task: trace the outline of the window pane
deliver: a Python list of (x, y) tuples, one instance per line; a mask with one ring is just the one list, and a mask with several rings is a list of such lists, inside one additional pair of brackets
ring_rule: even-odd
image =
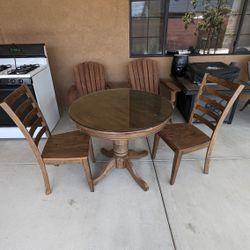
[[(248, 49), (247, 45), (250, 43), (247, 43), (250, 33), (249, 25), (250, 21), (250, 1), (245, 0), (227, 0), (227, 6), (231, 9), (231, 13), (226, 17), (224, 19), (224, 23), (219, 32), (215, 31), (209, 32), (198, 30), (196, 24), (202, 20), (205, 9), (205, 0), (197, 0), (197, 3), (195, 24), (190, 24), (187, 30), (185, 30), (182, 18), (186, 12), (193, 10), (192, 0), (135, 0), (131, 0), (131, 35), (130, 39), (131, 49), (131, 54), (141, 55), (150, 54), (161, 54), (163, 49), (163, 40), (166, 41), (164, 47), (169, 51), (181, 51), (181, 53), (190, 53), (190, 52), (203, 54), (208, 52), (211, 54), (216, 53), (229, 53), (233, 51), (233, 44), (235, 44), (236, 35), (240, 27), (239, 26), (240, 21), (244, 4), (245, 1), (247, 2), (247, 14), (244, 19), (238, 44), (237, 45), (237, 49)], [(165, 13), (168, 17), (167, 30), (167, 35), (164, 30), (165, 26)], [(210, 0), (209, 3), (214, 6), (218, 4), (218, 0)], [(167, 10), (165, 9), (166, 5), (170, 8)]]
[(225, 31), (226, 35), (229, 35), (236, 34), (239, 28), (239, 24), (241, 16), (239, 15), (232, 15), (225, 19), (225, 27), (226, 27)]
[(149, 8), (148, 13), (150, 17), (159, 17), (163, 14), (164, 10), (164, 4), (162, 0), (153, 0), (149, 1)]
[(250, 3), (248, 0), (247, 3), (246, 14), (245, 14), (241, 28), (239, 37), (236, 45), (235, 52), (237, 54), (245, 54), (250, 53), (250, 28), (249, 24), (250, 20), (250, 13), (249, 15), (250, 9)]
[(162, 46), (160, 42), (160, 39), (158, 38), (149, 38), (148, 41), (148, 54), (162, 54), (161, 48)]
[(147, 54), (147, 38), (132, 38), (131, 41), (131, 54), (136, 55), (142, 55)]
[(148, 19), (146, 18), (134, 18), (130, 20), (132, 21), (131, 25), (131, 33), (132, 37), (143, 37), (147, 36), (148, 24)]
[[(198, 40), (199, 45), (198, 48), (200, 48), (200, 53), (202, 54), (206, 53), (206, 55), (209, 51), (209, 54), (226, 54), (231, 52), (233, 48), (233, 46), (235, 39), (236, 35), (225, 35), (225, 33), (223, 30), (222, 32), (214, 36), (210, 39), (208, 37), (206, 33), (200, 34), (199, 33)], [(209, 44), (210, 42), (210, 46)]]
[(240, 0), (229, 0), (231, 1), (227, 1), (229, 2), (227, 3), (231, 9), (231, 13), (234, 14), (242, 14), (243, 7), (244, 5), (244, 1)]
[(182, 50), (187, 49), (192, 46), (193, 47), (197, 47), (197, 40), (198, 38), (196, 34), (196, 30), (195, 26), (190, 26), (186, 31), (181, 17), (178, 18), (169, 18), (168, 21), (168, 26), (167, 45), (167, 49), (170, 50)]
[(149, 21), (149, 31), (148, 35), (149, 37), (152, 36), (158, 36), (158, 37), (160, 36), (163, 29), (163, 23), (162, 19), (156, 18), (150, 18)]
[(250, 53), (250, 35), (240, 35), (239, 39), (238, 40), (237, 47), (235, 51), (237, 53)]
[(241, 34), (250, 34), (250, 26), (249, 28), (250, 22), (250, 15), (245, 15), (243, 23), (241, 30)]
[(154, 55), (162, 54), (163, 46), (162, 42), (164, 34), (164, 22), (165, 8), (166, 0), (152, 0), (142, 1), (132, 0), (131, 3), (130, 36), (131, 34), (130, 41), (130, 53), (133, 55), (145, 55), (150, 54)]
[[(170, 0), (169, 7), (169, 12), (172, 13), (183, 13), (194, 10), (193, 9), (193, 7), (191, 3), (191, 0)], [(244, 0), (227, 0), (227, 1), (226, 5), (230, 8), (233, 14), (241, 14), (244, 2)], [(203, 0), (197, 0), (196, 12), (203, 12), (205, 8), (205, 1)], [(218, 2), (218, 0), (211, 0), (209, 1), (212, 6), (216, 6)], [(248, 10), (250, 10), (250, 7), (248, 2)]]
[(135, 1), (137, 2), (132, 2), (131, 5), (131, 16), (134, 17), (144, 17), (148, 16), (148, 5), (146, 1)]
[(224, 54), (231, 53), (233, 49), (234, 44), (236, 37), (236, 35), (226, 35), (223, 37), (221, 37), (221, 40), (217, 47), (217, 51), (216, 49), (215, 53), (220, 54)]
[(250, 1), (248, 1), (247, 7), (246, 14), (250, 14)]
[[(169, 12), (172, 13), (185, 13), (185, 12), (193, 10), (193, 7), (191, 3), (191, 0), (170, 0), (169, 7)], [(197, 6), (196, 10), (199, 12), (204, 10), (204, 0), (197, 0)]]
[[(185, 12), (193, 9), (192, 5), (190, 0), (170, 0), (169, 10), (170, 10), (168, 21), (167, 37), (166, 42), (166, 46), (168, 51), (179, 51), (183, 53), (198, 53), (202, 54), (207, 53), (211, 54), (218, 53), (222, 53), (222, 54), (231, 52), (233, 48), (233, 44), (235, 40), (235, 36), (239, 28), (239, 24), (241, 15), (235, 13), (241, 13), (243, 6), (244, 0), (228, 0), (227, 5), (234, 13), (224, 18), (224, 24), (221, 28), (219, 32), (214, 31), (212, 34), (203, 30), (197, 30), (197, 23), (202, 21), (204, 10), (204, 0), (197, 1), (196, 15), (198, 18), (194, 20), (194, 24), (191, 23), (185, 31), (184, 24), (182, 18)], [(216, 6), (219, 0), (211, 0), (210, 3), (212, 6)], [(250, 23), (249, 19), (246, 23)]]
[(183, 13), (187, 11), (188, 10), (189, 2), (190, 1), (180, 1), (170, 0), (169, 7), (169, 12), (174, 13)]

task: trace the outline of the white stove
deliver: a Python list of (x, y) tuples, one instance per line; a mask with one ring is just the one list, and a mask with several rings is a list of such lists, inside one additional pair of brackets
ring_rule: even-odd
[[(52, 79), (48, 60), (45, 45), (43, 44), (11, 44), (7, 45), (0, 45), (0, 102), (10, 93), (21, 85), (24, 84), (28, 85), (33, 93), (44, 116), (48, 124), (49, 129), (53, 130), (60, 117), (59, 115), (57, 103)], [(20, 131), (2, 110), (0, 110), (0, 138), (16, 138), (23, 137)]]

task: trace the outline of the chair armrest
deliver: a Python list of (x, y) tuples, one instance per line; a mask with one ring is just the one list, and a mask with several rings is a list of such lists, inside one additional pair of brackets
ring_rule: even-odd
[(160, 94), (164, 94), (162, 93), (161, 92), (164, 92), (164, 93), (169, 100), (172, 104), (174, 106), (175, 106), (176, 100), (176, 96), (177, 92), (180, 92), (181, 90), (174, 82), (168, 79), (160, 79), (160, 85), (161, 85), (165, 87), (164, 90), (165, 91), (161, 91), (161, 86), (160, 86)]
[(128, 88), (130, 87), (128, 83), (129, 82), (107, 82), (106, 85), (106, 89), (122, 88)]
[(166, 87), (170, 89), (172, 91), (179, 92), (182, 90), (177, 86), (178, 85), (171, 80), (169, 79), (160, 79), (160, 84), (162, 84)]
[(71, 85), (71, 86), (68, 90), (68, 96), (67, 94), (68, 98), (68, 104), (71, 105), (74, 101), (80, 97), (79, 93), (76, 87), (76, 85)]

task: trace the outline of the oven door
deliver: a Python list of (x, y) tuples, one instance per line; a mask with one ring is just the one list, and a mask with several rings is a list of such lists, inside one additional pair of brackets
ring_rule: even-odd
[[(15, 123), (12, 120), (4, 110), (0, 107), (0, 127), (16, 127)], [(0, 87), (0, 102), (1, 102), (11, 93), (16, 89), (22, 85), (5, 85), (1, 84)], [(34, 90), (32, 85), (27, 85), (30, 89), (34, 96), (35, 96)], [(20, 100), (20, 103), (22, 99), (20, 98), (21, 99), (17, 101), (17, 103), (15, 103), (15, 105), (17, 108), (19, 104), (18, 103)]]

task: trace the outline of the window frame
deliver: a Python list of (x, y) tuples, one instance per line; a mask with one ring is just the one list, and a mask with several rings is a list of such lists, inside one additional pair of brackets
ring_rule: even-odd
[(233, 46), (233, 52), (230, 54), (237, 55), (249, 55), (250, 53), (250, 52), (248, 53), (235, 53), (235, 51), (237, 47), (238, 41), (239, 43), (239, 38), (241, 34), (242, 29), (244, 20), (246, 14), (248, 2), (248, 0), (244, 0), (242, 12), (239, 23), (239, 29), (237, 31), (235, 40)]
[[(132, 50), (132, 38), (133, 40), (132, 33), (132, 18), (133, 20), (132, 13), (132, 2), (136, 2), (136, 0), (129, 0), (129, 57), (131, 58), (146, 57), (173, 57), (173, 54), (167, 54), (166, 51), (166, 45), (167, 35), (168, 29), (167, 31), (168, 25), (169, 16), (169, 8), (170, 0), (164, 0), (164, 11), (163, 22), (164, 20), (163, 28), (164, 32), (162, 40), (163, 41), (162, 50), (162, 54), (133, 54), (131, 50)], [(250, 55), (250, 50), (249, 53), (235, 53), (236, 49), (237, 49), (237, 45), (239, 41), (239, 37), (241, 36), (241, 32), (243, 24), (247, 9), (248, 1), (249, 0), (244, 0), (243, 4), (242, 13), (240, 14), (239, 27), (235, 35), (235, 39), (233, 43), (233, 48), (231, 53), (223, 54), (191, 54), (188, 56), (220, 56), (241, 55)]]
[[(133, 54), (131, 53), (132, 47), (132, 38), (133, 40), (132, 33), (132, 18), (133, 20), (132, 13), (132, 2), (136, 2), (138, 1), (129, 0), (129, 52), (130, 58), (145, 57), (163, 57), (165, 53), (164, 54), (165, 49), (166, 35), (163, 35), (162, 44), (163, 42), (162, 49), (162, 54)], [(167, 11), (169, 7), (169, 2), (168, 0), (164, 0), (164, 5), (163, 28), (163, 29), (166, 34), (166, 28), (168, 16)], [(148, 17), (149, 19), (153, 17)], [(146, 3), (147, 0), (145, 0)], [(158, 38), (161, 39), (161, 37)], [(141, 0), (137, 0), (139, 1)]]

